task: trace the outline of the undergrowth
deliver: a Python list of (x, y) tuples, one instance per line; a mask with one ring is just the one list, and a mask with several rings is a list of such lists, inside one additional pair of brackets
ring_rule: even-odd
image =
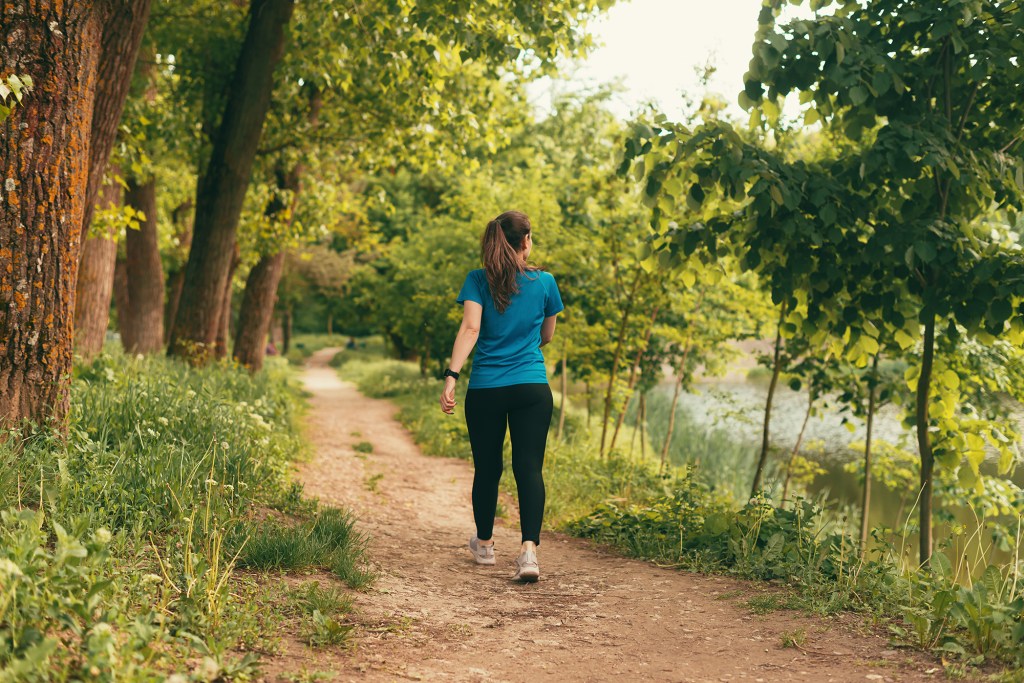
[[(632, 457), (621, 449), (599, 458), (596, 437), (577, 414), (569, 411), (562, 439), (550, 433), (545, 468), (547, 526), (614, 546), (627, 555), (686, 570), (727, 573), (750, 579), (779, 581), (790, 588), (786, 599), (772, 597), (782, 605), (827, 614), (849, 610), (868, 612), (887, 621), (893, 634), (901, 640), (971, 665), (993, 660), (1012, 667), (1024, 667), (1024, 562), (984, 566), (969, 573), (952, 567), (946, 555), (938, 551), (927, 568), (905, 567), (899, 560), (903, 553), (882, 543), (865, 559), (845, 525), (832, 518), (816, 501), (801, 500), (782, 508), (765, 495), (738, 501), (733, 497), (734, 482), (725, 480), (721, 472), (701, 472), (699, 453), (715, 457), (704, 445), (688, 443), (687, 429), (679, 430), (672, 461), (689, 463), (663, 471), (655, 459)], [(331, 364), (369, 396), (388, 398), (400, 406), (399, 418), (427, 454), (471, 459), (461, 402), (465, 387), (458, 388), (456, 415), (444, 416), (438, 406), (440, 382), (421, 377), (415, 364), (342, 352)], [(736, 468), (742, 468), (746, 455), (734, 448)], [(514, 485), (507, 476), (502, 486), (514, 496)], [(693, 447), (698, 457), (677, 453)]]
[[(303, 453), (296, 425), (302, 402), (283, 361), (270, 359), (266, 370), (254, 376), (227, 363), (196, 369), (163, 357), (142, 358), (108, 353), (75, 370), (67, 435), (44, 431), (6, 433), (0, 445), (0, 681), (161, 681), (176, 672), (195, 680), (238, 680), (254, 676), (259, 656), (250, 650), (273, 651), (284, 603), (263, 604), (267, 588), (274, 581), (236, 572), (241, 563), (270, 570), (274, 564), (256, 559), (280, 536), (300, 536), (302, 551), (286, 566), (326, 568), (356, 587), (370, 580), (361, 555), (364, 543), (343, 511), (320, 509), (286, 478), (289, 462)], [(255, 520), (270, 513), (278, 522), (259, 525)]]

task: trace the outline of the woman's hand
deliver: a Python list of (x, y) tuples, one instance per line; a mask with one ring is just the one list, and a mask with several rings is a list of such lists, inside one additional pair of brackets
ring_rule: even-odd
[(440, 404), (443, 412), (447, 414), (453, 414), (456, 403), (454, 394), (455, 390), (456, 380), (452, 377), (445, 377), (445, 385), (440, 398)]

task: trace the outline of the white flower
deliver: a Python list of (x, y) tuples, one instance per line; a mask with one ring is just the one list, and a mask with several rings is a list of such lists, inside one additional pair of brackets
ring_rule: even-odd
[(158, 432), (155, 431), (151, 428), (147, 427), (146, 432), (147, 435), (151, 437), (157, 437), (159, 436)]
[(229, 493), (233, 492), (234, 488), (233, 486), (229, 484), (225, 484), (224, 486), (223, 484), (223, 489)]
[(216, 486), (218, 482), (215, 480), (211, 478), (210, 478), (205, 481), (206, 486)]
[(169, 420), (165, 417), (161, 416), (157, 418), (157, 420), (161, 425), (165, 426), (169, 425)]
[(114, 373), (113, 369), (108, 367), (105, 370), (104, 374), (107, 381), (114, 381), (115, 377), (115, 373)]
[(104, 545), (110, 542), (112, 538), (111, 532), (104, 528), (98, 528), (94, 533), (94, 539), (99, 543)]
[(23, 576), (23, 573), (19, 566), (11, 560), (7, 558), (0, 558), (0, 575), (11, 577), (16, 577)]

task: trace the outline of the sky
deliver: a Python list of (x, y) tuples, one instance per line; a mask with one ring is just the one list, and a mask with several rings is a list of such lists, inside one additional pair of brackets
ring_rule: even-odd
[(653, 100), (670, 117), (682, 109), (681, 93), (688, 91), (697, 98), (702, 91), (695, 68), (710, 61), (717, 68), (709, 89), (724, 96), (736, 112), (741, 111), (735, 103), (750, 56), (761, 0), (622, 0), (590, 26), (599, 46), (573, 73), (567, 83), (545, 81), (532, 87), (529, 96), (543, 108), (553, 92), (594, 87), (599, 83), (621, 79), (626, 91), (617, 95), (611, 105), (616, 114), (626, 117), (647, 101)]

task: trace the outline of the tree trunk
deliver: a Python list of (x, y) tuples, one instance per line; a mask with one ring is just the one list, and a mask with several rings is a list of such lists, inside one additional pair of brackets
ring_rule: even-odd
[(677, 375), (673, 390), (673, 397), (670, 410), (665, 440), (662, 446), (661, 457), (661, 465), (664, 469), (674, 432), (678, 402), (681, 392), (682, 386), (685, 376), (687, 358), (693, 346), (688, 342), (681, 359), (676, 369)]
[(73, 358), (73, 317), (90, 157), (89, 133), (92, 121), (105, 3), (53, 3), (36, 0), (0, 0), (0, 60), (4, 74), (29, 74), (36, 87), (0, 126), (0, 287), (0, 426), (14, 426), (25, 420), (63, 425), (69, 406), (69, 387)]
[[(181, 293), (184, 281), (184, 264), (168, 272), (167, 297), (164, 320), (164, 343), (168, 345), (172, 326), (176, 316)], [(192, 236), (191, 224), (193, 205), (191, 199), (181, 204), (172, 211), (172, 220), (179, 249), (187, 254), (191, 244)]]
[(115, 306), (118, 317), (118, 329), (121, 339), (122, 347), (126, 349), (134, 346), (134, 341), (131, 337), (133, 330), (132, 326), (125, 327), (122, 320), (129, 315), (129, 294), (126, 259), (118, 255), (115, 264), (113, 289)]
[(327, 333), (328, 337), (333, 337), (333, 315), (328, 312), (326, 321)]
[(563, 355), (561, 361), (561, 376), (560, 381), (561, 395), (559, 413), (559, 420), (556, 435), (557, 440), (562, 438), (565, 423), (567, 392), (568, 394), (567, 363), (568, 342), (564, 346)]
[(640, 414), (640, 423), (639, 427), (640, 431), (641, 460), (646, 459), (646, 445), (645, 434), (647, 413), (646, 406), (646, 393), (641, 393), (640, 398), (639, 412)]
[(650, 321), (641, 346), (638, 350), (633, 364), (631, 368), (627, 389), (627, 396), (617, 417), (615, 426), (609, 446), (609, 450), (614, 449), (619, 434), (624, 421), (628, 406), (633, 397), (640, 368), (640, 363), (649, 343), (660, 307), (656, 306), (652, 313)]
[(921, 372), (918, 382), (916, 400), (916, 419), (917, 437), (921, 464), (920, 475), (921, 488), (920, 493), (919, 524), (920, 528), (919, 557), (922, 566), (929, 564), (933, 549), (932, 528), (932, 499), (934, 458), (929, 431), (930, 418), (929, 413), (931, 375), (934, 357), (934, 338), (936, 322), (934, 314), (929, 314), (924, 330), (923, 349)]
[(614, 353), (612, 366), (609, 376), (605, 398), (599, 454), (602, 458), (605, 454), (605, 447), (609, 420), (611, 411), (612, 395), (625, 338), (626, 329), (636, 294), (643, 276), (643, 270), (638, 267), (623, 313)]
[(218, 360), (224, 359), (228, 356), (233, 294), (233, 276), (240, 262), (240, 250), (236, 242), (234, 247), (233, 254), (229, 268), (228, 275), (220, 306), (220, 316), (215, 344), (214, 357)]
[(871, 483), (871, 464), (873, 428), (873, 423), (876, 406), (878, 379), (878, 369), (880, 354), (876, 354), (873, 361), (870, 381), (866, 422), (866, 434), (864, 464), (864, 485), (862, 501), (862, 509), (860, 535), (861, 558), (865, 556), (868, 536)]
[[(85, 361), (90, 361), (101, 352), (104, 342), (109, 321), (117, 248), (117, 234), (104, 233), (87, 236), (83, 245), (76, 288), (74, 315), (74, 344), (76, 353)], [(121, 186), (116, 182), (111, 182), (103, 186), (102, 201), (104, 208), (115, 208), (121, 205)]]
[(781, 349), (782, 345), (781, 326), (785, 318), (786, 308), (784, 303), (781, 309), (775, 342), (774, 350), (773, 371), (768, 391), (764, 415), (762, 441), (762, 446), (756, 469), (751, 491), (751, 497), (755, 496), (761, 487), (761, 482), (770, 444), (770, 423), (772, 404), (781, 369)]
[(234, 342), (233, 358), (254, 373), (262, 368), (267, 343), (266, 339), (273, 315), (277, 288), (283, 271), (284, 251), (276, 254), (262, 257), (258, 263), (252, 268), (247, 279), (238, 321), (238, 331)]
[(227, 288), (237, 227), (254, 160), (273, 89), (273, 72), (284, 51), (285, 29), (294, 8), (294, 0), (252, 0), (249, 24), (231, 83), (221, 123), (214, 137), (211, 157), (197, 187), (194, 233), (180, 303), (171, 335), (169, 354), (187, 356), (192, 362), (204, 362), (214, 350), (219, 330), (222, 325), (222, 301)]
[(156, 193), (155, 179), (151, 178), (140, 184), (136, 179), (129, 179), (125, 202), (145, 215), (138, 230), (130, 229), (126, 231), (126, 272), (128, 292), (127, 315), (121, 321), (121, 330), (132, 329), (128, 337), (132, 344), (124, 346), (127, 352), (148, 354), (160, 350), (164, 343), (163, 319), (164, 313), (164, 283), (162, 265), (158, 243)]
[(290, 343), (292, 335), (292, 313), (290, 305), (282, 312), (282, 355), (287, 354), (290, 348)]
[(89, 142), (89, 166), (86, 190), (86, 203), (82, 224), (85, 231), (91, 223), (95, 202), (107, 170), (107, 164), (117, 136), (117, 130), (131, 83), (142, 39), (149, 16), (152, 0), (122, 0), (116, 3), (110, 3), (113, 8), (105, 18), (99, 57), (95, 99)]
[(780, 507), (784, 506), (787, 498), (789, 485), (791, 478), (791, 473), (793, 464), (800, 450), (807, 426), (812, 412), (815, 399), (814, 395), (809, 390), (809, 400), (807, 409), (795, 444), (787, 463), (786, 472), (780, 502)]
[(592, 412), (592, 405), (591, 386), (588, 380), (585, 384), (586, 395), (587, 405), (587, 426), (589, 430), (591, 424)]

